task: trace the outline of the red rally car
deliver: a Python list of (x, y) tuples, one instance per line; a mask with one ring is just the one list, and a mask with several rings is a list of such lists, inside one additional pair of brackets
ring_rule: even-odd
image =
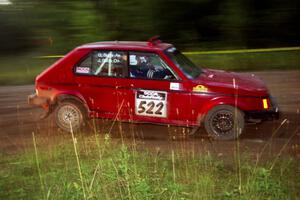
[(171, 44), (163, 43), (155, 37), (147, 42), (99, 42), (87, 44), (77, 47), (36, 77), (36, 93), (28, 97), (29, 104), (40, 106), (49, 113), (53, 113), (57, 126), (66, 131), (77, 131), (88, 118), (108, 118), (131, 122), (141, 122), (193, 127), (198, 127), (203, 124), (208, 134), (214, 138), (223, 140), (236, 139), (243, 131), (245, 122), (275, 119), (279, 117), (278, 107), (274, 102), (265, 85), (260, 79), (253, 75), (249, 75), (210, 69), (203, 69), (194, 65), (193, 63)]

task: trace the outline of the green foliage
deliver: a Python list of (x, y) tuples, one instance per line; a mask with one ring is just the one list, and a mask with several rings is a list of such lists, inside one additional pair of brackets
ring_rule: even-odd
[(193, 48), (200, 49), (249, 48), (264, 47), (295, 46), (300, 45), (299, 36), (300, 30), (296, 25), (300, 19), (299, 10), (300, 6), (299, 1), (293, 0), (274, 2), (270, 0), (261, 1), (257, 0), (167, 0), (163, 1), (159, 0), (88, 0), (84, 1), (74, 0), (61, 0), (57, 2), (46, 0), (11, 0), (12, 4), (8, 6), (0, 6), (0, 25), (5, 31), (0, 31), (0, 51), (4, 53), (21, 52), (30, 48), (42, 47), (53, 53), (56, 52), (60, 53), (83, 43), (104, 40), (145, 40), (158, 33), (163, 39), (184, 49), (189, 49)]

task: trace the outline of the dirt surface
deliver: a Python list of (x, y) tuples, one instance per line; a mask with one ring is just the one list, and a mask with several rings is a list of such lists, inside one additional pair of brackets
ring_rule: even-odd
[[(263, 150), (267, 150), (269, 154), (274, 155), (282, 154), (299, 158), (300, 156), (300, 113), (300, 71), (271, 71), (266, 72), (252, 72), (264, 80), (270, 90), (272, 95), (276, 98), (282, 113), (280, 120), (261, 124), (248, 124), (244, 133), (238, 143), (234, 141), (212, 141), (203, 134), (204, 130), (200, 129), (196, 136), (187, 137), (190, 130), (185, 128), (143, 124), (113, 123), (110, 121), (100, 120), (96, 120), (95, 123), (101, 133), (108, 133), (112, 126), (111, 133), (116, 140), (120, 140), (120, 135), (124, 136), (128, 142), (132, 141), (132, 135), (136, 135), (137, 141), (140, 149), (147, 148), (152, 149), (156, 151), (158, 149), (162, 151), (177, 148), (179, 148), (185, 151), (196, 150), (200, 152), (212, 152), (219, 156), (226, 154), (231, 154), (238, 144), (242, 150), (250, 152), (254, 155)], [(13, 153), (32, 145), (32, 132), (39, 136), (54, 137), (60, 134), (66, 134), (59, 131), (54, 124), (53, 119), (38, 120), (43, 110), (27, 105), (27, 96), (34, 92), (34, 85), (27, 85), (25, 86), (6, 86), (0, 87), (0, 153)], [(92, 136), (87, 133), (87, 137)]]

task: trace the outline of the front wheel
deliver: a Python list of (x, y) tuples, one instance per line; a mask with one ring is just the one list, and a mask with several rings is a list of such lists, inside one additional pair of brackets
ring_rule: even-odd
[(215, 139), (220, 140), (233, 140), (238, 138), (242, 132), (244, 128), (244, 122), (245, 124), (244, 116), (243, 112), (239, 110), (239, 109), (232, 106), (226, 105), (221, 105), (215, 107), (208, 112), (205, 118), (204, 122), (205, 128), (208, 134)]
[(84, 110), (82, 106), (79, 103), (71, 101), (64, 101), (59, 103), (55, 110), (55, 120), (58, 127), (65, 131), (70, 132), (71, 132), (71, 127), (74, 132), (80, 129), (84, 122)]

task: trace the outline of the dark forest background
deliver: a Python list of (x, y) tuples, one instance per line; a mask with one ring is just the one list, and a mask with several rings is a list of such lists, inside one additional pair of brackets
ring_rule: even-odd
[(300, 45), (300, 0), (294, 0), (122, 0), (63, 0), (59, 1), (43, 0), (11, 0), (11, 5), (0, 5), (0, 51), (2, 55), (14, 52), (21, 52), (40, 48), (50, 52), (63, 53), (83, 43), (107, 40), (145, 40), (154, 35), (160, 35), (163, 40), (174, 44), (184, 50), (208, 50), (223, 49), (279, 47)]

